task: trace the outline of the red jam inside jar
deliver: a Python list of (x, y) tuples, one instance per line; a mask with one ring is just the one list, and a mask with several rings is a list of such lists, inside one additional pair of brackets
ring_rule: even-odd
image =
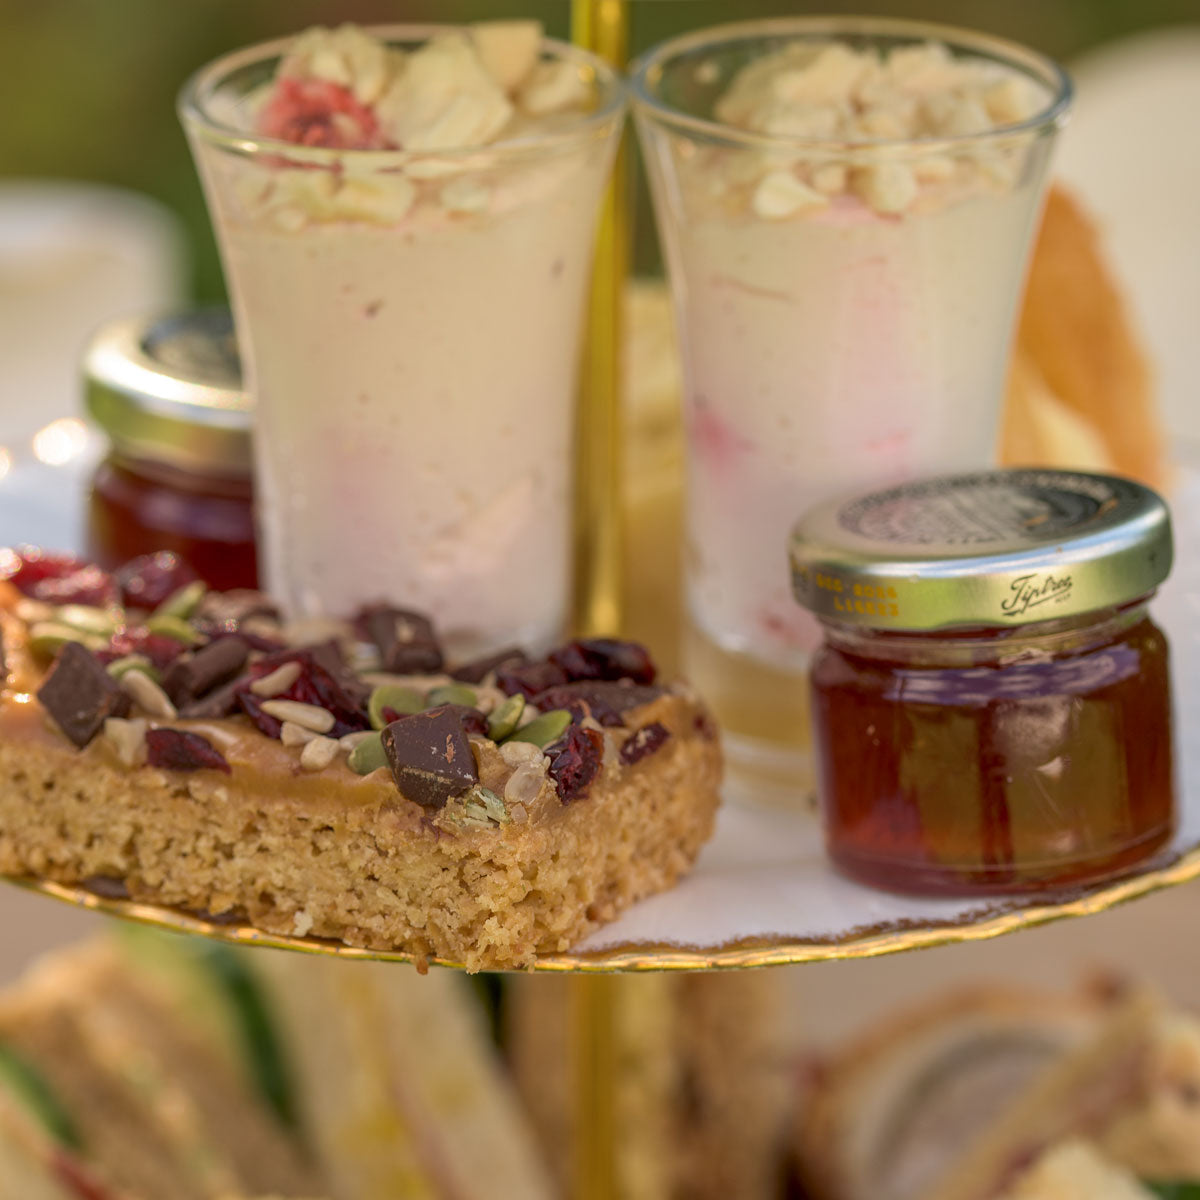
[(819, 799), (828, 854), (842, 872), (875, 887), (920, 894), (1024, 893), (1089, 886), (1130, 872), (1168, 845), (1177, 824), (1168, 644), (1149, 614), (1149, 600), (1169, 573), (1173, 553), (1169, 511), (1158, 495), (1131, 480), (1072, 471), (1007, 469), (921, 480), (821, 505), (804, 516), (792, 536), (791, 559), (796, 600), (818, 617), (825, 639), (810, 663), (813, 734)]
[(180, 470), (160, 463), (127, 459), (114, 452), (96, 469), (88, 513), (87, 556), (110, 571), (135, 557), (161, 550), (175, 551), (212, 589), (257, 588), (258, 574), (252, 484), (248, 478), (224, 478)]
[(1122, 874), (1167, 844), (1175, 827), (1175, 793), (1167, 642), (1141, 602), (1115, 610), (1012, 628), (946, 633), (899, 633), (825, 623), (826, 641), (811, 664), (811, 682), (821, 799), (828, 851), (840, 869), (859, 880), (890, 890), (937, 893), (1020, 892), (1090, 883)]
[(89, 347), (84, 361), (89, 412), (111, 439), (113, 449), (94, 475), (88, 522), (88, 556), (110, 570), (133, 558), (162, 550), (175, 552), (211, 586), (222, 590), (258, 586), (252, 478), (251, 403), (241, 388), (240, 368), (230, 315), (226, 310), (208, 310), (160, 319), (119, 320), (99, 330)]

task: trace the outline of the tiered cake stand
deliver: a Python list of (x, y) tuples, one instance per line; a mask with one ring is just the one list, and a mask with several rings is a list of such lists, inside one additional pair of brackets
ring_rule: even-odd
[[(1200, 728), (1200, 471), (1181, 470), (1171, 495), (1176, 521), (1177, 565), (1154, 610), (1172, 645), (1182, 806), (1179, 830), (1169, 848), (1136, 873), (1100, 887), (1002, 900), (908, 899), (873, 891), (837, 876), (823, 855), (815, 814), (727, 807), (693, 874), (672, 892), (645, 901), (570, 952), (541, 958), (536, 971), (576, 974), (574, 1009), (579, 1057), (579, 1140), (575, 1200), (600, 1200), (614, 1195), (612, 974), (648, 971), (704, 971), (863, 958), (959, 942), (982, 940), (1069, 917), (1085, 916), (1200, 877), (1200, 739), (1187, 733)], [(579, 478), (577, 628), (584, 633), (610, 633), (619, 625), (620, 478), (618, 381), (619, 299), (627, 271), (629, 207), (623, 154), (603, 212), (582, 385)], [(406, 954), (368, 951), (310, 937), (290, 937), (58, 884), (22, 878), (11, 883), (93, 911), (245, 946), (273, 947), (350, 959), (407, 960)], [(574, 39), (623, 67), (628, 39), (628, 0), (574, 0)]]

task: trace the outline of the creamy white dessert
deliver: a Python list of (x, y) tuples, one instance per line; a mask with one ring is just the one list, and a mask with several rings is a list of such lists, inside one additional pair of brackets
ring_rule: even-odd
[(688, 446), (686, 670), (717, 706), (722, 722), (737, 736), (799, 747), (807, 741), (803, 672), (818, 630), (791, 597), (786, 551), (789, 528), (809, 505), (839, 491), (931, 473), (989, 465), (993, 460), (1012, 324), (1050, 141), (1017, 127), (1050, 107), (1050, 89), (1011, 66), (979, 57), (958, 57), (940, 43), (862, 50), (837, 41), (802, 39), (754, 59), (721, 85), (718, 59), (691, 65), (695, 86), (718, 89), (711, 113), (729, 132), (715, 137), (674, 128), (652, 111), (642, 111), (683, 349)]
[(245, 90), (234, 75), (210, 97), (203, 116), (259, 139), (249, 154), (235, 153), (192, 120), (191, 132), (218, 230), (257, 411), (261, 525), (268, 585), (297, 613), (342, 612), (389, 594), (436, 615), (456, 652), (473, 653), (511, 642), (546, 645), (562, 632), (567, 610), (573, 414), (578, 346), (596, 210), (611, 158), (620, 107), (611, 87), (580, 57), (544, 42), (538, 24), (519, 20), (448, 30), (408, 49), (355, 28), (310, 31), (290, 43), (270, 83)]

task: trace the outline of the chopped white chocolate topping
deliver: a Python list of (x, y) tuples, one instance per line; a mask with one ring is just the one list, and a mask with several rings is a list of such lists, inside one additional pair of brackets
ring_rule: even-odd
[(486, 144), (494, 140), (508, 122), (514, 109), (501, 86), (489, 75), (470, 37), (465, 33), (451, 33), (437, 37), (409, 56), (403, 71), (376, 104), (377, 121), (391, 141), (407, 151), (444, 150)]
[(779, 170), (771, 172), (760, 181), (754, 192), (752, 206), (757, 215), (770, 218), (786, 217), (791, 216), (805, 208), (818, 208), (826, 206), (829, 202), (828, 195), (807, 185), (791, 172)]
[[(718, 169), (726, 187), (749, 189), (745, 200), (757, 217), (779, 219), (819, 212), (836, 196), (853, 195), (882, 216), (901, 215), (920, 206), (923, 188), (1011, 187), (1019, 173), (1012, 148), (962, 147), (951, 156), (939, 151), (921, 152), (922, 140), (973, 137), (1028, 120), (1047, 103), (1046, 90), (1010, 67), (979, 57), (955, 57), (944, 44), (928, 43), (896, 48), (888, 53), (854, 49), (842, 43), (799, 40), (742, 67), (714, 105), (714, 115), (723, 122), (752, 133), (840, 146), (839, 152), (817, 145), (797, 147), (789, 162), (757, 149), (725, 154)], [(707, 159), (702, 169), (712, 172), (713, 160)]]
[(511, 94), (519, 87), (530, 74), (538, 60), (543, 33), (540, 23), (532, 20), (497, 20), (476, 23), (470, 27), (470, 33), (477, 53), (485, 69), (502, 89)]
[(334, 30), (317, 27), (302, 33), (294, 40), (280, 66), (279, 75), (286, 78), (323, 80), (348, 88), (361, 103), (371, 105), (378, 100), (403, 65), (404, 53), (392, 49), (353, 25), (346, 24)]
[[(302, 146), (344, 150), (400, 150), (414, 155), (401, 169), (381, 169), (352, 155), (342, 158), (337, 170), (279, 167), (264, 171), (247, 170), (237, 189), (246, 213), (263, 215), (280, 233), (298, 233), (313, 224), (346, 221), (388, 226), (400, 224), (427, 198), (432, 212), (454, 216), (486, 213), (492, 205), (491, 184), (478, 176), (492, 164), (484, 148), (509, 139), (535, 136), (565, 112), (586, 110), (594, 98), (594, 84), (574, 62), (541, 57), (544, 33), (538, 21), (504, 20), (484, 22), (438, 34), (410, 52), (395, 49), (358, 27), (316, 28), (298, 36), (283, 58), (276, 77), (243, 112), (253, 114), (255, 131)], [(460, 151), (476, 146), (481, 151), (466, 158)]]

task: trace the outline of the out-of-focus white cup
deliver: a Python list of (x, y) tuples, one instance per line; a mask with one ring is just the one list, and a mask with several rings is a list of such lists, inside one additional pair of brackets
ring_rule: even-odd
[(29, 541), (68, 547), (79, 538), (83, 482), (99, 445), (80, 420), (79, 362), (84, 345), (95, 327), (117, 316), (177, 305), (182, 299), (186, 275), (184, 245), (178, 220), (160, 204), (139, 194), (106, 186), (74, 181), (12, 180), (0, 183), (0, 433), (0, 542)]

